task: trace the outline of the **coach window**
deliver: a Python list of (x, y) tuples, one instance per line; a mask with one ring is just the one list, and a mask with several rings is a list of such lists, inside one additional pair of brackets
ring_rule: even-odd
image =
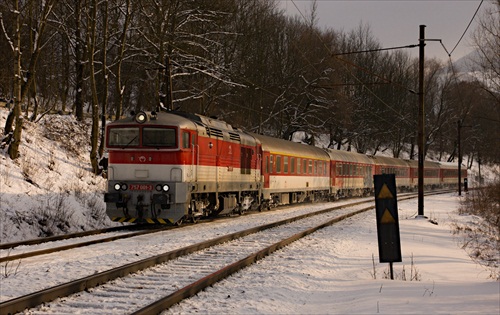
[(288, 172), (289, 164), (288, 166), (289, 158), (286, 156), (284, 156), (284, 174), (288, 174)]
[(306, 159), (303, 159), (303, 173), (306, 174), (307, 174), (308, 163)]
[(265, 173), (269, 173), (269, 156), (266, 156), (265, 159)]
[(281, 156), (276, 156), (276, 173), (281, 173)]
[(274, 156), (272, 155), (270, 155), (270, 162), (269, 169), (269, 173), (274, 173)]
[(297, 174), (301, 174), (301, 159), (299, 158), (297, 158)]
[(292, 157), (290, 159), (290, 172), (291, 174), (295, 174), (295, 159), (296, 158)]

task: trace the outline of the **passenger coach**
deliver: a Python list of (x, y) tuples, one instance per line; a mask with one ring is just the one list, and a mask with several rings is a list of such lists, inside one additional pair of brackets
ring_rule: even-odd
[(329, 193), (329, 156), (325, 151), (317, 147), (300, 144), (289, 141), (256, 134), (250, 134), (259, 141), (261, 146), (263, 185), (263, 199), (271, 205), (301, 202), (308, 200), (313, 201), (318, 199), (327, 197)]

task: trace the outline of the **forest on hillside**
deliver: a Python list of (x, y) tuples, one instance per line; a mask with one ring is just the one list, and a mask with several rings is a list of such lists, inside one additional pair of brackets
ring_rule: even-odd
[[(102, 126), (106, 121), (118, 119), (131, 111), (172, 109), (218, 117), (239, 128), (287, 139), (299, 131), (305, 134), (304, 141), (314, 145), (320, 135), (328, 135), (330, 148), (350, 149), (369, 154), (390, 150), (395, 157), (416, 158), (418, 104), (419, 60), (411, 57), (406, 49), (384, 49), (366, 24), (351, 30), (322, 29), (318, 26), (314, 1), (307, 15), (291, 17), (278, 8), (277, 0), (14, 0), (0, 3), (0, 96), (11, 111), (0, 138), (12, 159), (18, 156), (23, 120), (35, 122), (48, 112), (74, 115), (79, 121), (90, 120), (90, 161), (97, 172), (97, 161), (103, 150)], [(434, 159), (456, 161), (458, 132), (460, 128), (462, 154), (469, 158), (464, 162), (500, 163), (499, 131), (500, 127), (500, 0), (496, 0), (474, 20), (476, 27), (471, 38), (479, 53), (475, 63), (480, 75), (465, 75), (449, 64), (433, 59), (425, 60), (424, 87), (426, 152), (434, 152)]]

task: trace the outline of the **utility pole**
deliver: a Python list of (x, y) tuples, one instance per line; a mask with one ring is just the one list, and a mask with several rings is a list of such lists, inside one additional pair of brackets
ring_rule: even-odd
[(424, 58), (425, 36), (425, 25), (420, 25), (419, 44), (419, 85), (418, 100), (419, 104), (418, 109), (418, 216), (424, 217), (424, 162), (425, 140), (424, 124), (425, 122), (424, 99)]

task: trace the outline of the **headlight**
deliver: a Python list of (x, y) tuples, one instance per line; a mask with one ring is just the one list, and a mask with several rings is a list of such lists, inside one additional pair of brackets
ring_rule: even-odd
[(119, 191), (121, 187), (121, 184), (120, 183), (116, 183), (115, 185), (114, 183), (114, 189), (117, 191)]
[(121, 185), (121, 190), (127, 190), (128, 189), (128, 185), (124, 183), (122, 184)]
[(136, 122), (141, 124), (146, 122), (148, 118), (147, 114), (146, 113), (141, 111), (142, 112), (137, 113), (135, 117)]
[(162, 191), (162, 185), (161, 184), (157, 184), (155, 188), (157, 192), (158, 191)]
[(164, 192), (168, 192), (170, 188), (169, 185), (165, 184), (162, 186), (162, 188)]

